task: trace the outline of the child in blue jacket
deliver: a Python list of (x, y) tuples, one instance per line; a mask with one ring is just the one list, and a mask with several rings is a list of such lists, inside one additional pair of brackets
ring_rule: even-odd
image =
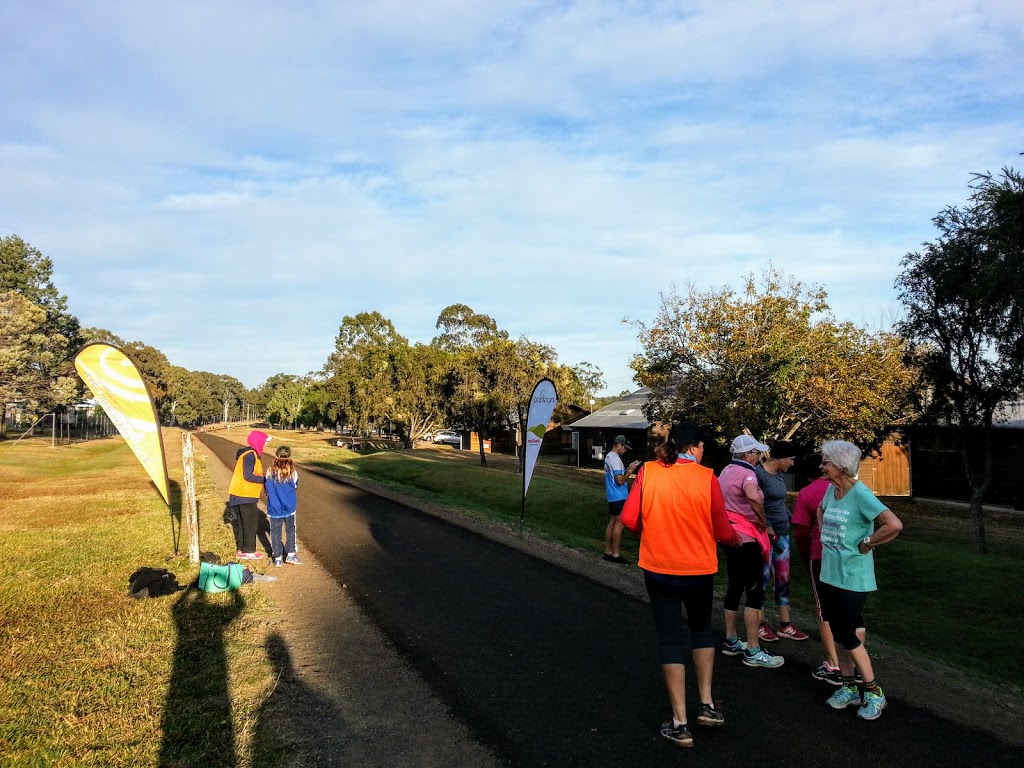
[[(291, 457), (291, 449), (287, 446), (281, 446), (276, 450), (274, 464), (267, 470), (265, 488), (267, 496), (267, 509), (270, 520), (272, 547), (274, 565), (280, 567), (285, 562), (297, 565), (302, 565), (296, 550), (296, 530), (295, 515), (297, 507), (297, 495), (298, 475)], [(283, 542), (286, 533), (287, 542)]]

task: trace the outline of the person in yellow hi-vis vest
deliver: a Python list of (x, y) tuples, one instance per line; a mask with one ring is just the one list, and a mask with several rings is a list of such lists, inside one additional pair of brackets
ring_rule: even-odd
[(253, 430), (247, 437), (247, 448), (240, 448), (236, 456), (235, 465), (229, 488), (229, 504), (236, 540), (236, 558), (254, 560), (261, 559), (264, 555), (256, 550), (256, 539), (262, 514), (257, 505), (264, 488), (265, 480), (264, 468), (261, 457), (266, 445), (271, 439), (266, 433)]

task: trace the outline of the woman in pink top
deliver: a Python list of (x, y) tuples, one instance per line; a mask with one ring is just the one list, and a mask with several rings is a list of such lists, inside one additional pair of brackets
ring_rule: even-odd
[(841, 685), (837, 651), (828, 622), (823, 619), (819, 597), (819, 591), (822, 557), (822, 548), (816, 512), (830, 484), (828, 480), (822, 476), (820, 467), (822, 459), (821, 453), (806, 456), (801, 465), (804, 475), (811, 482), (798, 493), (791, 522), (796, 545), (811, 575), (811, 584), (816, 606), (825, 661), (811, 673), (814, 678), (836, 686)]
[[(771, 669), (780, 667), (785, 661), (782, 657), (768, 653), (760, 644), (759, 631), (764, 594), (763, 579), (763, 565), (769, 556), (770, 548), (763, 504), (764, 497), (759, 485), (754, 467), (768, 446), (743, 433), (733, 440), (730, 449), (734, 459), (720, 473), (719, 480), (729, 521), (743, 542), (739, 547), (726, 549), (728, 584), (724, 597), (724, 609), (726, 634), (721, 653), (731, 656), (740, 656), (744, 665)], [(738, 634), (740, 600), (744, 593), (746, 597), (743, 616), (747, 642), (740, 641)]]

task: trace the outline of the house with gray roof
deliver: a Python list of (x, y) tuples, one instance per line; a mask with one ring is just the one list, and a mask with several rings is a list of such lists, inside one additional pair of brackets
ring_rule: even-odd
[(578, 445), (578, 466), (598, 468), (602, 467), (605, 454), (612, 446), (617, 435), (624, 435), (632, 446), (627, 459), (649, 460), (654, 458), (654, 450), (666, 433), (666, 426), (648, 421), (642, 410), (652, 391), (644, 387), (572, 423), (569, 428), (577, 435), (573, 442)]

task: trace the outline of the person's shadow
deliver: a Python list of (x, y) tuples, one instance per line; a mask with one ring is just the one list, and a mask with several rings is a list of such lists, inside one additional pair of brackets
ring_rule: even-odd
[(196, 766), (233, 768), (237, 763), (235, 740), (228, 686), (228, 670), (224, 635), (226, 629), (242, 612), (246, 602), (237, 590), (230, 593), (232, 601), (224, 603), (222, 597), (211, 598), (194, 585), (181, 594), (172, 609), (177, 634), (169, 688), (162, 719), (163, 738), (159, 761), (160, 768), (182, 768)]
[(281, 765), (348, 765), (344, 747), (344, 725), (336, 707), (303, 682), (296, 674), (289, 651), (281, 635), (273, 632), (266, 640), (267, 656), (274, 668), (275, 686), (259, 710), (252, 746), (252, 768), (268, 768)]

